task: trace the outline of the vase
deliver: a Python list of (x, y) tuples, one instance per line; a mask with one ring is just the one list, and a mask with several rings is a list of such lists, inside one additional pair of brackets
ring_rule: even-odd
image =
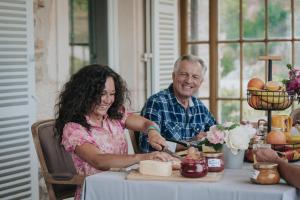
[(223, 146), (223, 150), (225, 165), (225, 169), (241, 169), (243, 165), (244, 157), (245, 150), (239, 150), (237, 155), (234, 155), (229, 148), (225, 145)]

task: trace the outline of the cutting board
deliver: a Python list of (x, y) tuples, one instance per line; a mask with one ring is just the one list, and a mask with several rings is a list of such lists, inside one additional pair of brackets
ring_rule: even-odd
[(223, 176), (224, 171), (220, 172), (216, 172), (212, 173), (210, 172), (205, 176), (201, 178), (188, 178), (181, 176), (181, 175), (179, 170), (173, 170), (173, 171), (171, 176), (164, 177), (166, 176), (154, 176), (144, 175), (139, 173), (138, 170), (133, 170), (131, 171), (130, 171), (126, 178), (129, 180), (148, 180), (157, 181), (155, 180), (162, 181), (183, 181), (190, 182), (188, 181), (199, 182), (216, 182), (220, 180)]

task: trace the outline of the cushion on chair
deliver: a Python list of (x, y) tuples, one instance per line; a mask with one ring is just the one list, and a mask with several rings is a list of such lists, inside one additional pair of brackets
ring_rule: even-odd
[[(54, 123), (50, 124), (45, 124), (40, 126), (38, 132), (39, 130), (39, 138), (44, 156), (45, 158), (47, 167), (50, 174), (52, 174), (54, 179), (60, 180), (64, 179), (65, 180), (71, 179), (76, 173), (76, 170), (73, 163), (70, 153), (66, 152), (63, 146), (59, 142), (58, 138), (54, 134)], [(53, 188), (56, 194), (64, 195), (69, 196), (68, 194), (73, 191), (74, 192), (76, 185), (53, 185)]]

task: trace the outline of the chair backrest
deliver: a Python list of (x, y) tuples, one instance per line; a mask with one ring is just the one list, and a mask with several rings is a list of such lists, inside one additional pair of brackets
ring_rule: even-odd
[(135, 132), (131, 130), (128, 130), (131, 141), (133, 147), (134, 153), (141, 153), (141, 149), (140, 151), (138, 143), (139, 137), (139, 132)]
[(77, 185), (82, 185), (85, 176), (77, 175), (75, 167), (70, 154), (66, 152), (64, 148), (60, 143), (58, 138), (55, 134), (54, 121), (53, 119), (51, 120), (45, 120), (34, 123), (31, 128), (34, 142), (38, 157), (40, 162), (42, 173), (44, 177), (50, 199), (60, 199), (74, 196)]

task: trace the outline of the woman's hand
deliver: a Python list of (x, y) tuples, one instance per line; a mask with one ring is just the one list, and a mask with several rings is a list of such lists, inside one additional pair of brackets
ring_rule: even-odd
[(152, 153), (143, 154), (147, 157), (144, 159), (149, 160), (153, 160), (168, 161), (173, 161), (174, 159), (173, 157), (168, 154), (164, 152), (154, 151), (156, 152), (150, 152)]
[(151, 146), (155, 149), (160, 151), (164, 148), (163, 147), (167, 146), (167, 144), (165, 138), (162, 137), (159, 132), (156, 131), (158, 130), (152, 129), (150, 131), (149, 129), (148, 136), (148, 141)]

